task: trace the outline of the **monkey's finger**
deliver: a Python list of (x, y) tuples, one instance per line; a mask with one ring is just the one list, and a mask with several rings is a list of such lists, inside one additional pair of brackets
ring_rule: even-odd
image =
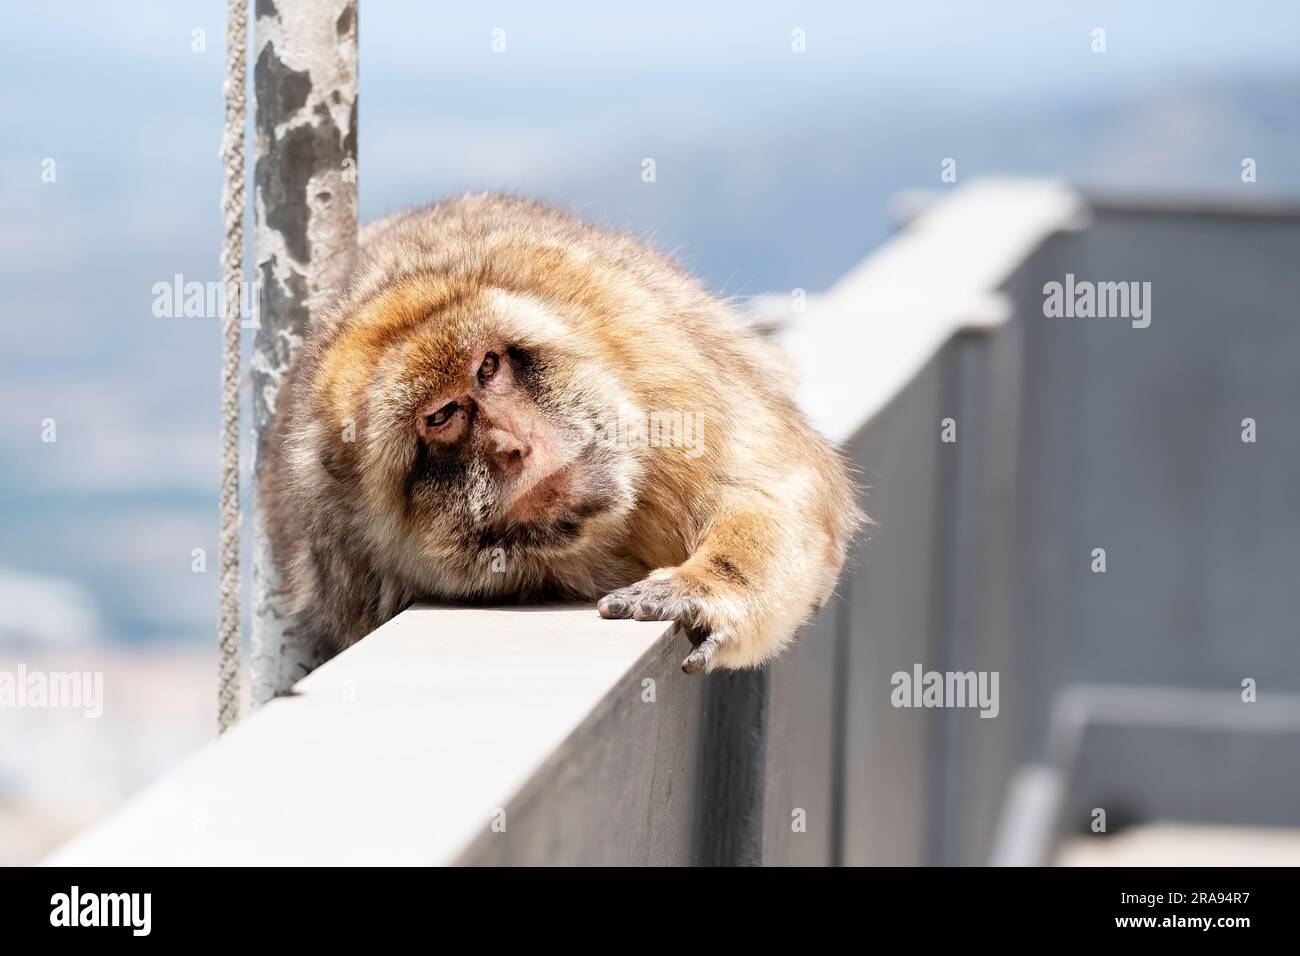
[(693, 627), (704, 618), (704, 604), (697, 598), (692, 596), (670, 595), (662, 597), (652, 594), (642, 598), (636, 603), (633, 616), (640, 621), (677, 621), (688, 627)]
[(681, 667), (684, 673), (690, 674), (698, 672), (707, 668), (714, 655), (723, 642), (723, 637), (715, 634), (707, 638), (696, 646), (683, 661)]
[(656, 620), (661, 618), (655, 616), (643, 617), (638, 612), (643, 605), (652, 604), (661, 604), (672, 596), (672, 591), (667, 585), (643, 580), (605, 595), (597, 604), (598, 611), (604, 618), (626, 618), (636, 615), (638, 620)]
[(663, 601), (652, 598), (646, 598), (637, 603), (632, 616), (639, 621), (659, 621), (676, 619), (669, 611), (668, 605)]
[(602, 618), (611, 619), (623, 619), (631, 616), (634, 609), (634, 604), (626, 600), (617, 593), (611, 593), (600, 599), (597, 605), (598, 612)]

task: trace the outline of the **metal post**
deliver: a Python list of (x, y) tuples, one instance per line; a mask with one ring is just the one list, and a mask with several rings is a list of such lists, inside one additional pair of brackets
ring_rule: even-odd
[[(279, 388), (294, 352), (319, 311), (344, 280), (356, 239), (357, 0), (255, 0), (255, 276), (260, 285), (258, 322), (251, 365), (257, 460), (264, 455)], [(260, 509), (253, 520), (252, 652), (253, 702), (259, 705), (284, 692), (319, 663), (312, 649), (286, 633), (270, 607), (276, 580)]]

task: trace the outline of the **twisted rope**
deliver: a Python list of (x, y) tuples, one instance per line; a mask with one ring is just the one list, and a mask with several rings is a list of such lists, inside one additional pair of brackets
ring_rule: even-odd
[(228, 0), (226, 32), (225, 121), (221, 150), (225, 174), (222, 201), (224, 220), (224, 243), (220, 261), (224, 289), (222, 325), (221, 444), (218, 647), (218, 729), (222, 734), (238, 720), (240, 704), (240, 570), (239, 445), (240, 313), (244, 234), (243, 219), (245, 204), (245, 163), (247, 0)]

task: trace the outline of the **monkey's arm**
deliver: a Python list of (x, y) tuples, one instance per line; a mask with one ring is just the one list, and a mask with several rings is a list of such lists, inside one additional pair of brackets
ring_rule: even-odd
[(845, 539), (858, 516), (850, 500), (846, 513), (838, 515), (824, 493), (819, 495), (804, 473), (765, 493), (754, 493), (719, 509), (702, 531), (689, 558), (680, 565), (651, 572), (644, 580), (603, 597), (597, 606), (602, 617), (676, 621), (681, 624), (695, 647), (681, 665), (686, 672), (760, 665), (781, 652), (796, 630), (829, 599), (844, 558)]

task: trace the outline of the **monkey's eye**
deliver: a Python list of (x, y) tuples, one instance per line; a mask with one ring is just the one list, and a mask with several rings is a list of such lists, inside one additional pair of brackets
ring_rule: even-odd
[(431, 428), (438, 427), (446, 423), (453, 413), (458, 410), (459, 406), (457, 402), (450, 402), (441, 408), (433, 414), (426, 416), (425, 425)]
[(478, 372), (478, 378), (481, 384), (485, 383), (493, 377), (499, 368), (499, 358), (495, 353), (490, 352), (486, 354)]

